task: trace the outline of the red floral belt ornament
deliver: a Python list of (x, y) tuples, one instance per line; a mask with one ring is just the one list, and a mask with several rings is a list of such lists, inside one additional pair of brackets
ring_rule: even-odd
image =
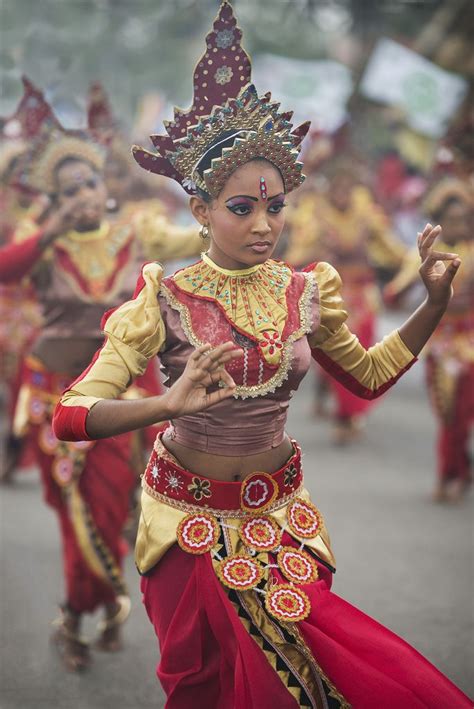
[(301, 463), (301, 451), (294, 441), (294, 452), (289, 461), (275, 473), (255, 472), (240, 483), (229, 483), (200, 476), (180, 467), (164, 447), (158, 438), (143, 477), (143, 486), (146, 492), (156, 499), (189, 513), (196, 513), (201, 509), (209, 511), (217, 517), (234, 517), (246, 520), (249, 515), (259, 516), (263, 512), (267, 513), (285, 506), (297, 496), (302, 484), (303, 478)]
[(240, 591), (249, 590), (256, 587), (262, 579), (264, 574), (264, 569), (257, 561), (250, 556), (245, 554), (237, 554), (221, 560), (216, 569), (217, 574), (221, 582), (229, 588)]
[(274, 502), (278, 495), (278, 485), (270, 474), (258, 472), (249, 476), (242, 482), (241, 489), (241, 508), (250, 513), (259, 513), (265, 510)]
[(279, 526), (275, 521), (268, 517), (254, 517), (243, 521), (239, 528), (239, 535), (244, 544), (257, 552), (266, 552), (274, 550), (281, 545), (282, 532)]
[(315, 505), (308, 501), (306, 501), (301, 498), (297, 498), (289, 504), (287, 512), (288, 527), (295, 536), (300, 538), (307, 539), (316, 537), (321, 531), (323, 522), (322, 517)]

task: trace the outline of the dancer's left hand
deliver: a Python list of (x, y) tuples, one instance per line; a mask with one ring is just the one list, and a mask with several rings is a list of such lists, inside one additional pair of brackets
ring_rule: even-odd
[(434, 241), (443, 233), (440, 225), (434, 227), (428, 223), (422, 232), (418, 234), (418, 247), (422, 263), (420, 267), (419, 272), (428, 293), (428, 302), (438, 307), (446, 307), (453, 294), (452, 282), (461, 264), (459, 256), (454, 253), (433, 250)]

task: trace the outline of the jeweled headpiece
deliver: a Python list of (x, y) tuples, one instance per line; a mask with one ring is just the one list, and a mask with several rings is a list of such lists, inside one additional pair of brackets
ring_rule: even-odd
[[(292, 131), (291, 112), (279, 113), (279, 103), (271, 101), (271, 94), (267, 93), (260, 97), (251, 81), (251, 67), (250, 58), (240, 45), (242, 33), (237, 26), (230, 3), (223, 1), (211, 32), (206, 36), (206, 51), (198, 63), (194, 72), (194, 103), (188, 111), (175, 108), (173, 121), (164, 122), (168, 135), (152, 135), (151, 139), (158, 151), (156, 154), (137, 146), (132, 149), (136, 162), (146, 170), (173, 178), (190, 194), (195, 194), (197, 186), (212, 196), (217, 196), (228, 178), (238, 167), (257, 157), (266, 158), (278, 168), (282, 176), (286, 192), (290, 192), (303, 182), (302, 163), (298, 161), (301, 143), (309, 128), (309, 121)], [(212, 159), (210, 167), (201, 174), (197, 168), (204, 155), (217, 143), (224, 133), (226, 141), (235, 136), (232, 146), (223, 148), (221, 156)]]
[(28, 77), (22, 75), (22, 80), (24, 93), (15, 111), (11, 116), (4, 118), (0, 118), (1, 129), (0, 134), (0, 139), (20, 139), (27, 140), (36, 139), (43, 128), (58, 127), (59, 123), (54, 115), (49, 103), (45, 99), (43, 93)]
[(48, 124), (43, 126), (32, 147), (28, 162), (26, 178), (27, 184), (38, 191), (53, 195), (56, 189), (56, 170), (59, 164), (68, 158), (72, 158), (86, 161), (99, 172), (104, 168), (105, 150), (102, 145), (98, 143), (91, 131), (83, 130), (66, 130), (57, 120), (51, 107), (45, 102), (51, 116), (51, 120)]
[(27, 77), (23, 75), (23, 95), (16, 109), (12, 115), (0, 118), (0, 175), (4, 176), (9, 170), (11, 164), (15, 159), (20, 158), (14, 168), (14, 174), (9, 174), (9, 181), (23, 186), (25, 180), (27, 156), (33, 142), (39, 140), (42, 133), (59, 127), (59, 123), (54, 115), (50, 106), (44, 98), (42, 91)]
[(439, 219), (440, 213), (445, 207), (449, 201), (454, 200), (461, 202), (472, 208), (474, 207), (474, 191), (468, 182), (455, 177), (448, 177), (443, 179), (433, 186), (426, 197), (423, 206), (423, 210), (427, 217), (434, 219)]

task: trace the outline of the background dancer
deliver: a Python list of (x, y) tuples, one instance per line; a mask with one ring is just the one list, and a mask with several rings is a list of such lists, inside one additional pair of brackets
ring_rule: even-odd
[[(105, 619), (100, 627), (99, 648), (113, 651), (120, 647), (120, 626), (128, 613), (129, 605), (121, 570), (123, 551), (120, 535), (128, 515), (129, 500), (136, 483), (136, 476), (132, 466), (133, 436), (129, 434), (98, 443), (63, 444), (56, 439), (51, 428), (52, 411), (62, 391), (83, 369), (101, 342), (101, 319), (105, 311), (132, 295), (140, 252), (140, 242), (130, 224), (108, 223), (104, 219), (107, 194), (102, 176), (103, 150), (86, 136), (54, 129), (39, 146), (30, 166), (30, 181), (37, 189), (47, 193), (52, 201), (50, 216), (42, 225), (24, 222), (13, 243), (1, 250), (0, 280), (11, 283), (31, 272), (44, 318), (44, 325), (23, 367), (21, 388), (15, 413), (14, 432), (18, 435), (29, 435), (41, 473), (46, 500), (58, 513), (64, 550), (66, 594), (57, 636), (66, 666), (73, 670), (86, 668), (90, 661), (89, 648), (80, 635), (80, 615), (105, 605)], [(200, 243), (195, 228), (169, 227), (179, 242)], [(163, 240), (163, 225), (160, 221), (155, 232), (158, 248)], [(135, 396), (144, 395), (137, 386)]]
[[(427, 196), (424, 210), (428, 217), (441, 224), (443, 231), (443, 241), (437, 247), (443, 251), (456, 251), (463, 263), (447, 312), (426, 348), (427, 384), (431, 403), (438, 421), (437, 454), (438, 461), (437, 482), (433, 496), (436, 502), (459, 501), (468, 490), (472, 476), (472, 462), (469, 450), (469, 440), (474, 420), (474, 240), (472, 235), (474, 202), (473, 190), (467, 183), (455, 178), (447, 178), (434, 186)], [(417, 282), (418, 264), (414, 250), (408, 254), (398, 275), (385, 289), (387, 303), (393, 304), (400, 301)]]

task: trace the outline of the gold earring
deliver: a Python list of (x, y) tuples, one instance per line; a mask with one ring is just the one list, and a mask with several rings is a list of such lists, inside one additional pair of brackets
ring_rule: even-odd
[(203, 241), (206, 240), (209, 236), (209, 227), (206, 225), (202, 225), (199, 231), (199, 235), (200, 237)]

